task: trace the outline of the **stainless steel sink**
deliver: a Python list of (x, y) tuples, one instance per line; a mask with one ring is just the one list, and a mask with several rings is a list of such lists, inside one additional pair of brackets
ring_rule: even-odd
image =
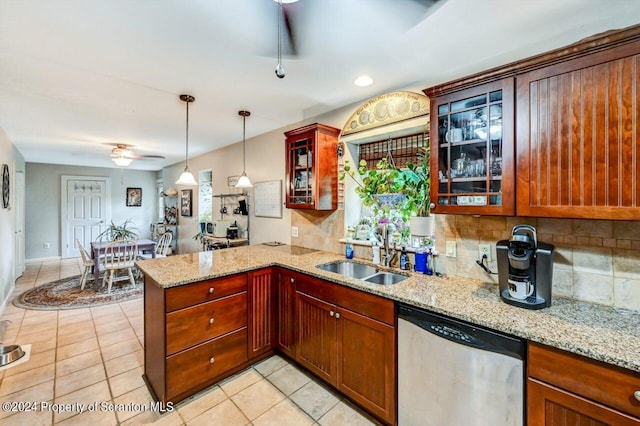
[(368, 277), (364, 278), (364, 281), (377, 284), (386, 285), (393, 285), (398, 283), (408, 278), (407, 276), (400, 274), (393, 273), (389, 272), (379, 272), (375, 274)]
[(316, 266), (316, 267), (325, 271), (337, 273), (350, 278), (362, 279), (363, 280), (372, 283), (384, 285), (392, 285), (402, 281), (408, 278), (408, 276), (391, 272), (379, 271), (376, 267), (360, 263), (349, 261), (339, 261)]
[(360, 263), (344, 261), (340, 261), (316, 266), (318, 268), (326, 271), (340, 274), (352, 278), (362, 278), (370, 276), (376, 273), (377, 269), (374, 267)]

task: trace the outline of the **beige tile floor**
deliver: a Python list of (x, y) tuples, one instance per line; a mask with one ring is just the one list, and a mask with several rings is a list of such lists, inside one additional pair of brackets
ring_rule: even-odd
[[(115, 425), (155, 424), (160, 425), (368, 425), (375, 424), (337, 395), (281, 357), (274, 356), (176, 405), (173, 410), (162, 415), (149, 409), (152, 399), (143, 381), (143, 302), (139, 300), (83, 309), (47, 311), (25, 310), (9, 304), (0, 316), (0, 320), (10, 320), (2, 344), (33, 345), (29, 362), (0, 371), (0, 425)], [(80, 273), (81, 264), (78, 258), (53, 261), (31, 263), (16, 284), (15, 295), (40, 284)], [(38, 411), (8, 412), (4, 405), (9, 402), (31, 403), (28, 408), (38, 407)]]

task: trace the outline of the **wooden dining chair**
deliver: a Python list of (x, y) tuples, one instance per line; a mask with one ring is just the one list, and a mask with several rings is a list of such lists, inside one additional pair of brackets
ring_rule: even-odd
[(82, 261), (83, 265), (83, 269), (81, 279), (81, 290), (83, 290), (88, 278), (92, 276), (92, 269), (94, 266), (94, 262), (90, 255), (79, 239), (76, 238), (76, 243), (80, 251)]
[[(172, 232), (165, 232), (159, 239), (156, 246), (156, 251), (155, 258), (159, 258), (166, 257), (169, 249), (171, 245), (172, 237)], [(144, 253), (138, 256), (139, 259), (149, 259), (153, 258), (152, 253)]]
[(127, 270), (130, 283), (135, 287), (135, 281), (133, 271), (138, 249), (136, 240), (118, 240), (108, 244), (105, 250), (105, 255), (103, 262), (105, 272), (103, 276), (102, 287), (107, 283), (108, 287), (107, 292), (111, 292), (112, 285), (116, 271), (123, 270)]

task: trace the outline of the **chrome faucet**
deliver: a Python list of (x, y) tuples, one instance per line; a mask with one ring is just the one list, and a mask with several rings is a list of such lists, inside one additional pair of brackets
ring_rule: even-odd
[(395, 244), (391, 253), (389, 251), (389, 231), (388, 224), (381, 224), (381, 234), (383, 245), (382, 264), (387, 267), (391, 266), (397, 254)]

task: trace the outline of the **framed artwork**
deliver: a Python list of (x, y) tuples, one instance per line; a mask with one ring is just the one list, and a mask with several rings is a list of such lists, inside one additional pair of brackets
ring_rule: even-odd
[(181, 216), (186, 217), (192, 217), (192, 196), (193, 192), (192, 189), (185, 189), (181, 191)]
[(137, 207), (141, 206), (142, 200), (142, 188), (132, 188), (130, 187), (126, 189), (126, 207)]
[(9, 168), (7, 164), (3, 164), (2, 167), (2, 208), (9, 208), (10, 191), (10, 183)]

